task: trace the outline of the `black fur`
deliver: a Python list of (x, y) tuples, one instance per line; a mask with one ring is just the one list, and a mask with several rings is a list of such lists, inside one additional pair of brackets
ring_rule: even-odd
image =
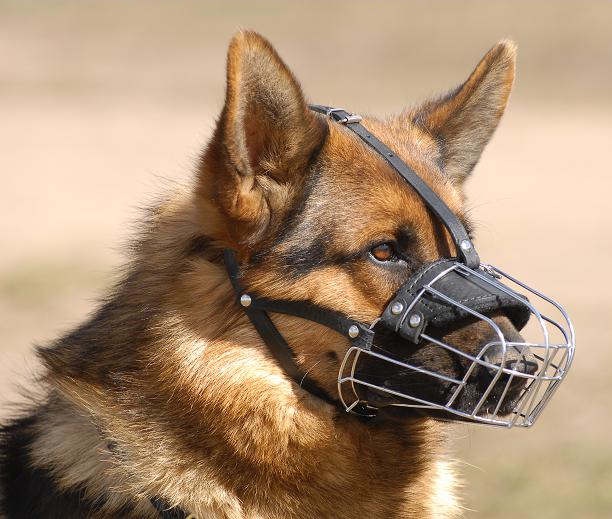
[(328, 239), (323, 232), (308, 243), (300, 247), (294, 247), (283, 257), (283, 261), (293, 274), (298, 276), (305, 275), (314, 270), (324, 265), (328, 244)]
[(190, 243), (186, 251), (187, 256), (197, 256), (205, 254), (211, 246), (212, 239), (209, 237), (204, 235), (200, 235), (193, 238)]
[(36, 423), (39, 417), (35, 414), (16, 420), (0, 429), (0, 516), (10, 519), (42, 518), (49, 519), (67, 519), (88, 517), (99, 508), (100, 504), (93, 504), (84, 500), (82, 490), (77, 489), (67, 492), (60, 490), (55, 484), (52, 476), (48, 470), (33, 467), (29, 451), (36, 434)]

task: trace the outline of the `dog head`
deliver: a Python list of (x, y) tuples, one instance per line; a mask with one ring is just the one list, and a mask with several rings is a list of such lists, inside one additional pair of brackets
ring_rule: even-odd
[[(365, 323), (375, 320), (398, 289), (424, 263), (457, 254), (449, 234), (411, 187), (378, 155), (344, 127), (310, 111), (298, 82), (271, 45), (255, 32), (240, 32), (230, 44), (227, 66), (227, 90), (225, 103), (213, 138), (202, 159), (197, 197), (215, 210), (206, 214), (216, 232), (215, 240), (238, 251), (244, 282), (249, 290), (267, 298), (305, 301), (342, 313)], [(368, 116), (361, 123), (411, 166), (470, 230), (462, 188), (492, 135), (504, 111), (514, 78), (515, 48), (511, 42), (499, 42), (483, 58), (465, 82), (449, 94), (382, 121)], [(339, 364), (349, 346), (348, 340), (323, 326), (291, 316), (272, 316), (292, 348), (299, 366), (331, 395), (335, 394)], [(415, 346), (380, 332), (376, 345), (425, 369), (460, 378), (467, 368), (464, 361), (432, 343)], [(393, 374), (373, 361), (362, 366), (372, 376), (397, 387), (411, 386), (432, 401), (444, 401), (450, 389), (442, 381), (422, 380), (396, 370)], [(475, 354), (492, 339), (490, 328), (469, 320), (434, 332), (463, 351)], [(501, 314), (490, 316), (509, 337), (519, 335), (509, 320)], [(474, 389), (491, 379), (485, 369), (476, 371), (469, 383)], [(471, 405), (477, 391), (466, 390), (461, 396), (464, 406)], [(366, 397), (384, 407), (387, 396), (373, 392)], [(516, 357), (505, 361), (529, 364), (518, 351)]]

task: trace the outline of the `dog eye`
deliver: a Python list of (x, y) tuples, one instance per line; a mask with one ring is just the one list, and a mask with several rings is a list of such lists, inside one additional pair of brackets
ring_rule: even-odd
[(370, 254), (376, 261), (383, 262), (394, 261), (398, 259), (398, 257), (396, 249), (395, 244), (388, 242), (377, 245), (370, 250)]

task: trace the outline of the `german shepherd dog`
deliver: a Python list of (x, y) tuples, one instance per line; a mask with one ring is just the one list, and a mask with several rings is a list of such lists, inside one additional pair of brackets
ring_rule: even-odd
[[(3, 426), (0, 438), (2, 513), (9, 518), (181, 517), (178, 510), (197, 518), (404, 518), (455, 517), (461, 514), (453, 468), (446, 456), (447, 424), (421, 411), (381, 412), (374, 420), (364, 420), (306, 391), (284, 372), (237, 302), (222, 260), (224, 248), (236, 250), (244, 284), (268, 298), (307, 301), (368, 323), (375, 319), (401, 284), (424, 263), (456, 254), (452, 239), (417, 195), (385, 162), (344, 127), (309, 109), (298, 82), (267, 40), (247, 30), (234, 36), (228, 51), (226, 100), (213, 135), (201, 157), (193, 187), (170, 197), (151, 211), (124, 275), (97, 311), (79, 327), (38, 352), (45, 369), (42, 381), (46, 397)], [(514, 77), (515, 46), (503, 40), (489, 51), (462, 85), (444, 96), (383, 120), (367, 116), (361, 123), (409, 164), (467, 226), (462, 187), (493, 133), (506, 106)], [(329, 328), (290, 315), (270, 314), (290, 346), (297, 364), (326, 394), (337, 399), (337, 374), (349, 340)], [(475, 353), (488, 339), (485, 329), (474, 322), (447, 332), (461, 349)], [(419, 348), (411, 355), (420, 366), (452, 375), (457, 368), (450, 358)], [(512, 323), (500, 314), (493, 319), (512, 334)]]

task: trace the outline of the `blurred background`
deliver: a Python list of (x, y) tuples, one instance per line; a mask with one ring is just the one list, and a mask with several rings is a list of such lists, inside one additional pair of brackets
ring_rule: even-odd
[(33, 344), (44, 343), (78, 323), (90, 312), (123, 259), (120, 246), (128, 241), (141, 206), (148, 204), (155, 194), (189, 178), (195, 158), (209, 136), (224, 96), (224, 63), (227, 41), (238, 28), (255, 28), (269, 38), (300, 79), (307, 96), (313, 101), (376, 114), (390, 113), (461, 83), (488, 48), (501, 38), (513, 38), (519, 45), (518, 76), (507, 114), (470, 181), (468, 191), (479, 228), (478, 241), (480, 255), (563, 302), (575, 320), (579, 346), (574, 368), (533, 430), (508, 431), (457, 425), (454, 452), (466, 481), (464, 492), (467, 517), (612, 518), (612, 418), (609, 405), (612, 359), (610, 282), (608, 272), (612, 250), (609, 153), (612, 142), (612, 1), (497, 1), (377, 2), (367, 1), (250, 2), (66, 1), (0, 1), (0, 418), (10, 412), (9, 402), (19, 401), (18, 384), (25, 385), (38, 368), (31, 354)]

